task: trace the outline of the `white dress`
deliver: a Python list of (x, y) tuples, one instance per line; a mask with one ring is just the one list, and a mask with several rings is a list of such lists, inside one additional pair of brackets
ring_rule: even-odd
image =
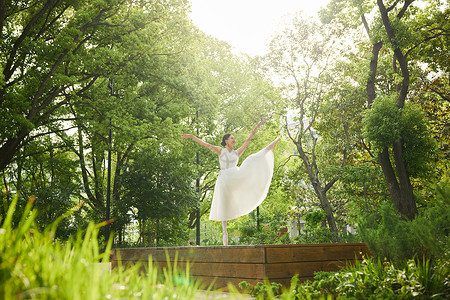
[(226, 221), (248, 214), (256, 208), (262, 203), (266, 196), (270, 186), (273, 173), (274, 163), (273, 151), (264, 149), (247, 157), (239, 168), (237, 165), (239, 158), (238, 152), (234, 150), (230, 152), (226, 149), (222, 149), (219, 159), (220, 165), (220, 171), (215, 186), (209, 220)]

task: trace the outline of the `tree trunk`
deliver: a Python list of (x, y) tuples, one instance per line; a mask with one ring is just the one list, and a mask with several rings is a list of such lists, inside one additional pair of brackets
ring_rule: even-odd
[(338, 230), (334, 216), (332, 208), (325, 192), (323, 190), (318, 192), (319, 198), (321, 203), (321, 207), (325, 212), (326, 213), (326, 217), (330, 230), (331, 231), (337, 234)]
[(370, 62), (370, 76), (366, 86), (367, 92), (368, 103), (369, 107), (371, 107), (375, 98), (376, 98), (375, 85), (376, 74), (378, 63), (378, 55), (380, 50), (383, 45), (383, 41), (376, 43), (373, 45), (372, 52), (372, 58)]
[(316, 195), (319, 199), (321, 208), (324, 210), (329, 227), (330, 231), (337, 234), (338, 230), (334, 216), (332, 208), (328, 199), (326, 195), (326, 191), (319, 180), (317, 175), (312, 166), (308, 157), (299, 143), (297, 143), (297, 149), (299, 153), (300, 158), (302, 159), (307, 171), (308, 176), (313, 187)]
[[(403, 148), (401, 140), (393, 143), (393, 153), (395, 164), (395, 170), (391, 162), (388, 148), (385, 148), (378, 156), (378, 161), (383, 171), (384, 176), (389, 189), (394, 206), (398, 213), (412, 221), (417, 213), (417, 208), (412, 186), (403, 156)], [(383, 23), (384, 27), (394, 51), (394, 72), (395, 70), (395, 60), (398, 61), (403, 79), (399, 87), (399, 94), (397, 100), (398, 109), (403, 108), (409, 88), (409, 72), (406, 58), (399, 47), (396, 43), (396, 38), (395, 31), (391, 24), (388, 14), (392, 7), (388, 10), (385, 6), (382, 0), (377, 0), (379, 10)], [(370, 65), (370, 77), (367, 83), (367, 96), (369, 108), (375, 98), (375, 80), (377, 68), (378, 53), (382, 45), (382, 41), (373, 45), (373, 56)], [(404, 2), (404, 7), (397, 16), (399, 20), (412, 2), (409, 0)]]
[(24, 140), (29, 133), (31, 131), (24, 128), (22, 128), (18, 133), (16, 137), (8, 139), (0, 148), (0, 170), (5, 170), (6, 167), (12, 162), (14, 157), (23, 145)]
[(401, 193), (399, 184), (397, 180), (394, 168), (392, 166), (389, 155), (389, 151), (387, 147), (378, 155), (378, 162), (382, 169), (386, 183), (387, 183), (394, 206), (396, 208), (397, 212), (401, 206)]
[(90, 186), (88, 174), (84, 153), (84, 148), (82, 131), (80, 126), (78, 126), (78, 149), (76, 152), (79, 158), (79, 162), (81, 170), (83, 186), (84, 187), (84, 191), (87, 195), (88, 203), (92, 208), (100, 210), (103, 208), (103, 203), (102, 199), (98, 199), (92, 192)]
[(412, 220), (418, 212), (411, 182), (409, 176), (403, 157), (403, 148), (400, 140), (393, 145), (393, 150), (396, 168), (399, 183), (401, 199), (400, 205), (397, 211), (401, 214)]

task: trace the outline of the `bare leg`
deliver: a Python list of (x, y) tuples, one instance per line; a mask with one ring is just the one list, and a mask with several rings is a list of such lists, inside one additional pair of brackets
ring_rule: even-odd
[(266, 147), (267, 150), (273, 150), (278, 142), (281, 138), (282, 137), (278, 137), (278, 138), (273, 141), (273, 142)]
[(227, 221), (222, 221), (223, 235), (223, 244), (224, 246), (228, 246), (228, 240), (227, 225)]

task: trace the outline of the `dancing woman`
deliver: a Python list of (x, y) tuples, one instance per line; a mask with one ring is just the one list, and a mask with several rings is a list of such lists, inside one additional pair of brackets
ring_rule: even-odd
[(191, 134), (182, 134), (183, 139), (191, 138), (201, 145), (219, 154), (220, 170), (215, 186), (209, 220), (222, 221), (223, 235), (223, 244), (228, 247), (227, 221), (248, 214), (260, 205), (265, 198), (269, 189), (273, 173), (274, 157), (272, 151), (280, 138), (278, 138), (266, 147), (258, 152), (247, 157), (239, 168), (237, 165), (239, 158), (246, 149), (257, 130), (265, 121), (260, 121), (254, 128), (242, 146), (236, 150), (232, 150), (236, 143), (234, 136), (228, 133), (223, 136), (221, 145), (225, 147), (215, 146), (205, 142)]

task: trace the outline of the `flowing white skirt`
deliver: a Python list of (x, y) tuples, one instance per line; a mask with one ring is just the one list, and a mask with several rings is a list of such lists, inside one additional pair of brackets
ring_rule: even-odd
[(234, 167), (220, 171), (216, 182), (209, 219), (219, 221), (227, 221), (248, 214), (259, 206), (265, 198), (268, 192), (273, 174), (274, 162), (274, 156), (272, 151), (264, 149), (251, 155), (244, 160), (240, 167)]

